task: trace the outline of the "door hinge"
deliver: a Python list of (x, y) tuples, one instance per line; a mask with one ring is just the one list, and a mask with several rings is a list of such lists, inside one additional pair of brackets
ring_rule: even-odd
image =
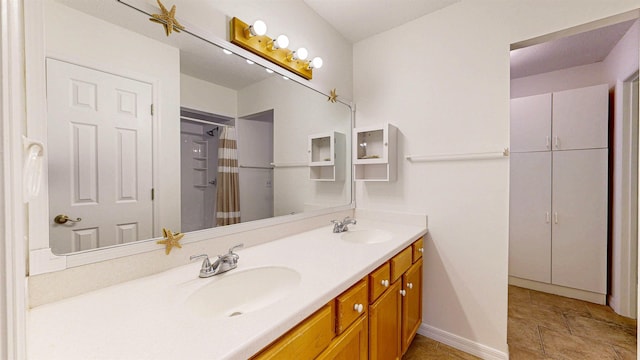
[(154, 115), (154, 105), (152, 104), (151, 103), (150, 108), (151, 115)]
[(155, 190), (153, 187), (151, 190), (151, 199), (153, 202), (155, 195)]

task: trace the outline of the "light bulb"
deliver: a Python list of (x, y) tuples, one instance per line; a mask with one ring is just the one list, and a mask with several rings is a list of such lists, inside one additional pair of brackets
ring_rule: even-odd
[(289, 80), (289, 78), (285, 76), (281, 77), (285, 80)]
[(265, 35), (267, 31), (267, 27), (265, 22), (261, 20), (257, 20), (249, 27), (249, 31), (252, 36), (261, 36)]
[(322, 58), (318, 57), (314, 57), (309, 63), (308, 69), (314, 69), (312, 68), (318, 69), (322, 67), (323, 66), (323, 62)]
[(247, 64), (252, 65), (255, 63), (251, 60), (247, 59), (246, 59)]
[(231, 51), (226, 49), (222, 49), (223, 53), (228, 54), (226, 55), (231, 55), (232, 53)]
[(265, 71), (270, 74), (274, 73), (274, 71), (268, 68), (265, 68)]
[(302, 47), (295, 51), (294, 57), (294, 61), (296, 59), (305, 60), (308, 56), (308, 52), (306, 48), (305, 48)]
[(280, 49), (278, 48), (286, 49), (289, 45), (289, 40), (287, 36), (282, 34), (283, 35), (279, 35), (273, 42), (273, 49)]

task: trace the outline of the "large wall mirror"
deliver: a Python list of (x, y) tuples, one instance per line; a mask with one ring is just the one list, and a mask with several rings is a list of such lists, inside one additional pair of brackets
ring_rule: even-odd
[[(350, 151), (352, 112), (349, 104), (328, 102), (326, 95), (234, 54), (227, 54), (212, 42), (187, 30), (167, 37), (162, 26), (149, 21), (144, 11), (116, 1), (44, 0), (44, 30), (47, 104), (46, 131), (49, 247), (56, 256), (123, 246), (161, 236), (163, 227), (182, 232), (204, 231), (220, 226), (220, 212), (235, 213), (242, 223), (348, 205), (352, 198)], [(332, 168), (309, 167), (310, 151), (319, 151), (324, 161), (332, 160)], [(237, 167), (219, 166), (219, 154), (235, 153)], [(222, 177), (222, 170), (238, 174), (238, 182), (230, 187)], [(325, 176), (326, 171), (335, 171), (339, 177)], [(238, 150), (222, 149), (234, 142)], [(325, 147), (327, 138), (334, 142), (334, 147)], [(235, 191), (236, 197), (219, 194)]]

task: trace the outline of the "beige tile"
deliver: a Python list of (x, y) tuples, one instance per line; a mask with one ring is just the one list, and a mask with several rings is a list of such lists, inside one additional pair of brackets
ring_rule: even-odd
[(587, 308), (587, 302), (579, 300), (546, 293), (531, 290), (530, 293), (532, 303), (545, 308), (556, 311), (560, 311), (566, 314), (589, 317), (590, 314)]
[(517, 346), (509, 346), (509, 360), (545, 360), (550, 358), (545, 356), (542, 352), (533, 351), (528, 349), (521, 348)]
[(565, 318), (560, 310), (536, 305), (528, 306), (517, 306), (515, 305), (508, 308), (508, 316), (511, 317), (521, 319), (534, 325), (538, 325), (546, 327), (553, 330), (569, 333), (569, 328)]
[(633, 319), (622, 316), (616, 313), (608, 306), (588, 303), (587, 308), (593, 318), (623, 326), (632, 329), (637, 329), (637, 321)]
[(508, 301), (512, 301), (531, 302), (530, 294), (530, 290), (528, 289), (523, 288), (511, 285), (508, 288)]
[(588, 338), (591, 338), (601, 342), (610, 344), (629, 349), (634, 349), (636, 346), (637, 340), (634, 332), (624, 327), (607, 322), (591, 318), (576, 316), (567, 316), (567, 318), (572, 334)]
[(637, 358), (637, 350), (635, 349), (632, 350), (620, 347), (614, 346), (613, 346), (620, 360), (636, 360)]
[(528, 349), (533, 351), (542, 352), (542, 347), (539, 333), (538, 326), (528, 321), (516, 318), (510, 317), (508, 319), (508, 335), (507, 340), (509, 345), (515, 345), (522, 348)]
[(591, 359), (596, 360), (617, 359), (617, 355), (612, 346), (607, 344), (598, 342), (592, 339), (588, 339), (573, 335), (558, 332), (544, 328), (540, 329), (545, 354), (553, 359), (572, 360), (578, 359), (583, 360)]

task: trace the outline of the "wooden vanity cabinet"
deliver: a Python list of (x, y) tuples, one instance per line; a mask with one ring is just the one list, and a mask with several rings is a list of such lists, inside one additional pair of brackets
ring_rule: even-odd
[(257, 354), (251, 359), (341, 359), (348, 360), (401, 359), (414, 337), (422, 321), (422, 250), (423, 242), (422, 237), (409, 246), (361, 280)]
[(402, 276), (402, 288), (404, 291), (402, 298), (402, 355), (406, 352), (422, 322), (422, 273), (423, 261), (421, 257)]

